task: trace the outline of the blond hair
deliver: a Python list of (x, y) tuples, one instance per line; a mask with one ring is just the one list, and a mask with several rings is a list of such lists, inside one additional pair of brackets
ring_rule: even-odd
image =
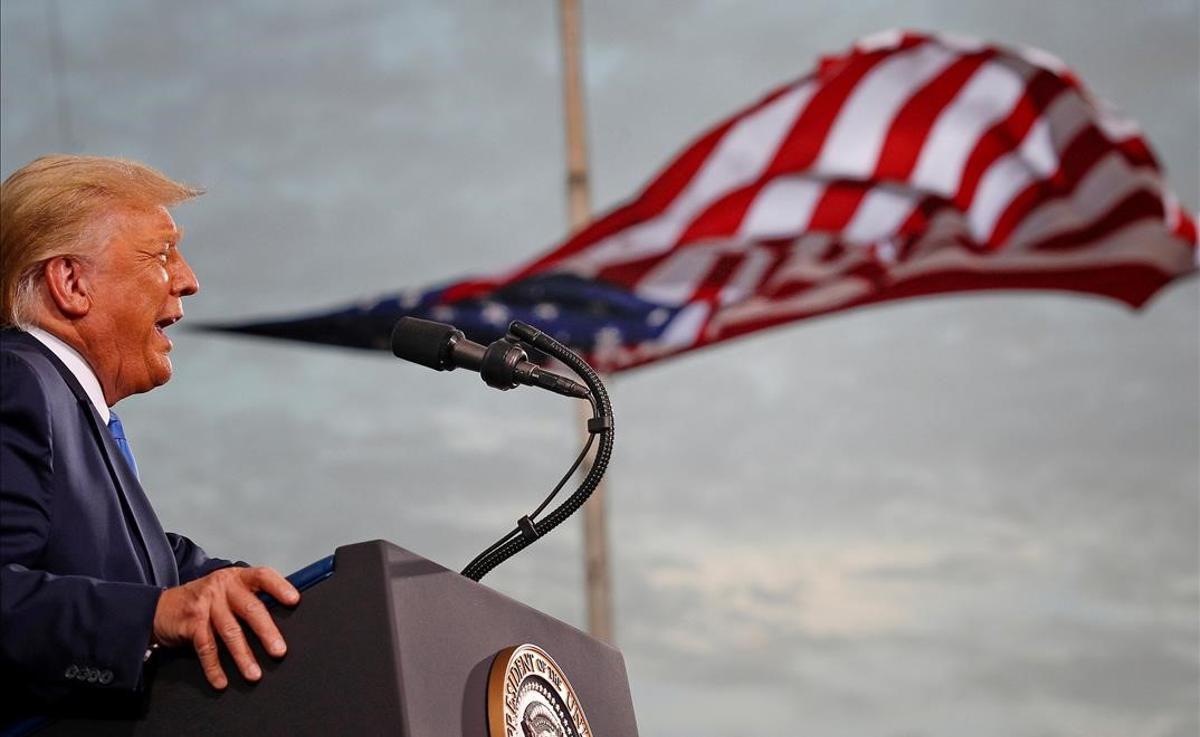
[(126, 159), (72, 155), (49, 155), (37, 159), (11, 174), (0, 186), (0, 326), (31, 326), (37, 291), (43, 275), (43, 263), (61, 255), (85, 259), (96, 254), (104, 244), (95, 228), (119, 206), (146, 207), (171, 206), (201, 194), (201, 190), (173, 181), (151, 167)]

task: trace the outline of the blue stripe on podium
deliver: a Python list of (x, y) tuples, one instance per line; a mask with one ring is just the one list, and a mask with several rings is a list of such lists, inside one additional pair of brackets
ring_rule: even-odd
[[(332, 555), (314, 562), (302, 568), (286, 577), (289, 582), (301, 592), (319, 583), (332, 575), (334, 571), (334, 557)], [(267, 593), (258, 593), (259, 598), (270, 607), (279, 606), (279, 602)]]

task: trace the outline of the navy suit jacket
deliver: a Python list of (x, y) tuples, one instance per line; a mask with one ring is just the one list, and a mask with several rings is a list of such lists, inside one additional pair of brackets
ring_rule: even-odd
[(132, 691), (141, 689), (144, 658), (152, 631), (153, 617), (161, 590), (199, 577), (232, 563), (210, 558), (187, 538), (164, 532), (137, 478), (113, 440), (99, 413), (69, 369), (35, 337), (13, 329), (0, 331), (0, 654), (5, 698), (32, 698), (36, 704), (48, 705), (89, 690)]

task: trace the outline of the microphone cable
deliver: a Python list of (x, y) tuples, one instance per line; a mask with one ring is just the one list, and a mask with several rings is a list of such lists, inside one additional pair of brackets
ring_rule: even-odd
[[(549, 494), (536, 509), (525, 517), (535, 522), (538, 516), (557, 495), (562, 488), (575, 473), (586, 457), (594, 443), (595, 435), (590, 434), (582, 450), (570, 468)], [(522, 533), (519, 527), (503, 537), (481, 553), (464, 569), (464, 573), (469, 570), (506, 543)]]
[[(497, 566), (558, 526), (582, 506), (598, 486), (611, 458), (613, 442), (613, 419), (611, 403), (606, 389), (597, 372), (580, 357), (560, 342), (539, 330), (519, 321), (513, 321), (509, 328), (509, 335), (522, 342), (526, 343), (559, 360), (580, 377), (590, 390), (589, 399), (593, 416), (588, 421), (588, 440), (570, 468), (550, 493), (533, 512), (520, 518), (516, 527), (475, 557), (462, 571), (462, 575), (477, 581)], [(540, 515), (575, 473), (586, 458), (598, 435), (600, 440), (599, 448), (587, 474), (574, 493), (541, 520), (534, 519)]]

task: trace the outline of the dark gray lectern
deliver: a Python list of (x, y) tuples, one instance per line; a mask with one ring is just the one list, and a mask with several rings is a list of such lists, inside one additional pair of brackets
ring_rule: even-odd
[[(342, 547), (335, 552), (333, 575), (304, 591), (302, 604), (293, 611), (275, 609), (276, 619), (290, 647), (286, 659), (276, 662), (258, 647), (255, 653), (266, 674), (260, 683), (250, 686), (233, 674), (228, 690), (217, 694), (207, 684), (196, 661), (187, 655), (166, 655), (156, 667), (144, 715), (128, 720), (59, 719), (35, 733), (40, 736), (79, 735), (203, 737), (214, 735), (287, 736), (488, 737), (487, 690), (491, 660), (506, 647), (532, 642), (551, 655), (567, 676), (597, 737), (634, 737), (637, 732), (623, 658), (615, 649), (571, 627), (410, 552), (381, 540)], [(231, 661), (225, 659), (226, 673), (237, 673)]]

